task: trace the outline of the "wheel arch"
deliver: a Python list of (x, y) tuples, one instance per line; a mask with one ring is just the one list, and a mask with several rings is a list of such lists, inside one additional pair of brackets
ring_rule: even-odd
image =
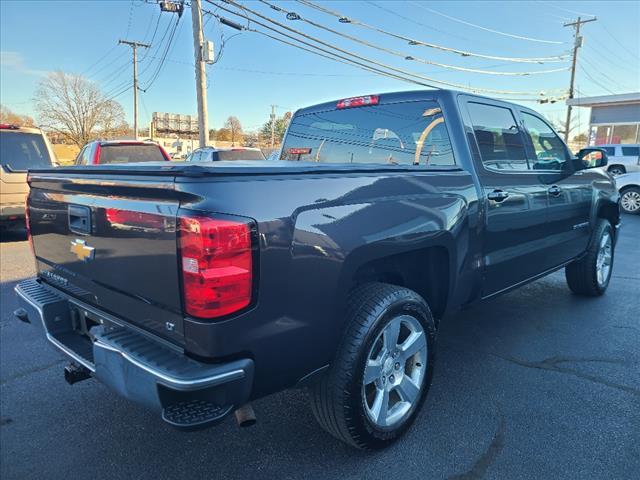
[(451, 238), (448, 232), (442, 232), (429, 241), (422, 243), (418, 246), (390, 249), (376, 243), (364, 246), (351, 253), (345, 260), (338, 284), (339, 305), (344, 305), (350, 292), (359, 285), (371, 282), (380, 282), (409, 288), (423, 297), (429, 305), (436, 319), (441, 318), (448, 309), (455, 283), (456, 259)]

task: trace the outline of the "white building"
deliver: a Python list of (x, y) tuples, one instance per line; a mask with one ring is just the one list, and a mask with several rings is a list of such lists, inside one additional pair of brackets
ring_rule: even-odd
[(568, 99), (566, 104), (576, 107), (591, 107), (589, 135), (589, 145), (616, 144), (629, 144), (640, 143), (640, 92), (622, 94)]

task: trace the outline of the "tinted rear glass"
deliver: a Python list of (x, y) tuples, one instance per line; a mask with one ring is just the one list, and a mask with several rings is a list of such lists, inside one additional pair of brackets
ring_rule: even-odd
[(640, 156), (640, 147), (622, 147), (622, 155), (625, 156)]
[(231, 150), (229, 151), (219, 151), (214, 153), (214, 159), (221, 161), (248, 160), (264, 160), (265, 158), (261, 152), (262, 151), (248, 150)]
[(391, 165), (450, 166), (455, 164), (451, 146), (442, 111), (435, 101), (415, 101), (310, 113), (295, 116), (289, 128), (281, 156), (282, 160), (339, 163), (369, 163)]
[(166, 160), (161, 152), (159, 147), (155, 145), (128, 145), (105, 145), (101, 146), (99, 164), (106, 164), (132, 163), (136, 162), (161, 162)]
[(30, 168), (47, 167), (51, 167), (51, 161), (48, 150), (41, 134), (18, 132), (3, 131), (0, 135), (0, 163), (9, 170), (18, 171), (25, 171)]

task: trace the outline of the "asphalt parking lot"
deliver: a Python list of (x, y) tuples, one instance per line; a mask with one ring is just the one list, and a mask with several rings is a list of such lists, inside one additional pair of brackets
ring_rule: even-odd
[(315, 425), (304, 391), (288, 391), (259, 401), (254, 405), (259, 419), (256, 426), (240, 430), (231, 418), (216, 428), (194, 433), (178, 432), (163, 424), (158, 415), (123, 400), (93, 379), (70, 387), (63, 379), (64, 358), (48, 345), (38, 328), (18, 322), (11, 313), (18, 306), (13, 291), (15, 283), (34, 274), (30, 249), (21, 232), (3, 234), (1, 246), (0, 391), (0, 475), (4, 480), (35, 478), (282, 478), (459, 479), (499, 478), (638, 479), (640, 463), (640, 217), (626, 216), (617, 250), (612, 280), (606, 296), (588, 300), (571, 295), (561, 272), (445, 320), (440, 329), (435, 381), (422, 413), (407, 436), (388, 450), (374, 453), (358, 452), (334, 440)]

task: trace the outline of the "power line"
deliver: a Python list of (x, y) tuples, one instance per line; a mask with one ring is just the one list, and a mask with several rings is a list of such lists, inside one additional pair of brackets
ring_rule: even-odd
[[(240, 27), (246, 31), (259, 34), (276, 41), (324, 58), (381, 75), (392, 79), (405, 81), (417, 85), (431, 87), (430, 85), (414, 80), (403, 77), (365, 64), (344, 56), (335, 53), (304, 41), (270, 27), (256, 20), (250, 20), (252, 22), (285, 37), (293, 39), (296, 43), (282, 39), (266, 32), (254, 29), (250, 27)], [(212, 12), (203, 9), (203, 13), (215, 16), (219, 21), (222, 17)], [(230, 13), (247, 19), (249, 23), (249, 18), (238, 13), (227, 10)], [(308, 45), (313, 48), (307, 48), (299, 44)]]
[(267, 5), (272, 9), (287, 14), (287, 19), (302, 21), (308, 24), (352, 41), (401, 58), (410, 61), (415, 61), (422, 63), (452, 70), (483, 74), (502, 76), (526, 76), (538, 74), (554, 73), (562, 71), (568, 70), (568, 67), (538, 71), (524, 72), (501, 72), (490, 70), (462, 67), (436, 62), (419, 57), (414, 56), (377, 45), (353, 36), (338, 31), (308, 19), (304, 18), (297, 13), (275, 5), (265, 0), (259, 1)]
[[(323, 41), (305, 33), (298, 31), (246, 7), (232, 0), (225, 0), (225, 2), (239, 8), (243, 11), (258, 17), (309, 40), (322, 45), (332, 50), (322, 50), (331, 55), (336, 55), (335, 50), (347, 55), (347, 57), (340, 57), (354, 63), (354, 57), (365, 62), (367, 67), (371, 67), (371, 64), (381, 67), (389, 74), (388, 70), (397, 72), (395, 75), (407, 80), (406, 76), (413, 77), (421, 80), (420, 81), (410, 80), (414, 83), (419, 84), (433, 88), (441, 88), (432, 84), (437, 83), (451, 87), (477, 92), (493, 93), (514, 95), (537, 95), (543, 92), (532, 92), (510, 91), (482, 88), (469, 87), (469, 86), (435, 79), (409, 71), (397, 68), (391, 66), (371, 59), (343, 49), (333, 44)], [(212, 2), (212, 0), (205, 0), (211, 4), (216, 5), (221, 9), (231, 14), (245, 18), (249, 21), (280, 34), (288, 37), (298, 42), (303, 43), (313, 48), (319, 49), (318, 46), (304, 42), (298, 38), (285, 34), (281, 31), (268, 26), (244, 14), (244, 15)]]
[[(481, 54), (445, 46), (410, 38), (400, 34), (395, 33), (367, 24), (352, 17), (349, 17), (313, 3), (307, 0), (297, 0), (298, 2), (322, 12), (338, 18), (341, 23), (351, 23), (367, 29), (375, 31), (394, 38), (408, 42), (411, 45), (418, 45), (458, 54), (464, 57), (472, 57), (521, 63), (532, 63), (561, 62), (568, 58), (566, 54), (548, 57), (530, 57), (526, 58), (520, 57), (509, 57)], [(376, 4), (369, 2), (374, 6), (402, 19), (416, 23), (415, 20), (403, 16), (398, 13)]]
[(581, 58), (581, 63), (584, 62), (595, 70), (598, 71), (598, 75), (602, 77), (610, 82), (615, 86), (621, 89), (633, 90), (633, 89), (621, 83), (617, 80), (612, 78), (603, 72), (603, 69), (590, 61), (583, 55)]
[(617, 93), (615, 92), (614, 92), (610, 89), (591, 76), (591, 75), (588, 71), (583, 65), (579, 64), (579, 66), (582, 72), (594, 83), (603, 89), (607, 92), (614, 95)]
[(181, 18), (182, 17), (178, 16), (168, 40), (166, 44), (165, 49), (161, 57), (159, 64), (144, 88), (140, 88), (146, 93), (155, 82), (159, 76), (163, 68), (166, 63), (166, 59), (172, 46), (172, 43)]
[(492, 29), (485, 27), (460, 19), (448, 15), (430, 8), (418, 2), (412, 1), (410, 3), (420, 8), (429, 12), (459, 23), (492, 33), (516, 39), (548, 44), (565, 44), (568, 42), (547, 40), (512, 34)]
[[(639, 60), (640, 58), (638, 52), (633, 52), (626, 46), (615, 37), (604, 24), (601, 24), (602, 27), (609, 36), (624, 50), (632, 56), (637, 60)], [(638, 45), (637, 41), (635, 45)]]

